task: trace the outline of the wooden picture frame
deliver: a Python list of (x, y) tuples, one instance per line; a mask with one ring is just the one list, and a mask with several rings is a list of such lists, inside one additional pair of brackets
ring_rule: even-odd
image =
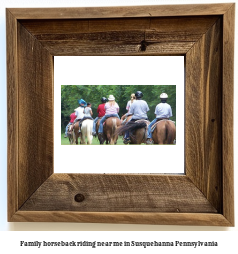
[[(8, 129), (8, 222), (75, 222), (128, 223), (176, 225), (234, 226), (233, 142), (233, 83), (234, 61), (234, 28), (235, 4), (183, 5), (80, 8), (14, 8), (6, 9), (7, 36), (7, 69)], [(185, 175), (173, 175), (133, 174), (54, 174), (53, 157), (53, 98), (54, 84), (53, 75), (54, 57), (62, 55), (133, 55), (137, 56), (150, 55), (184, 55), (186, 60), (185, 111)]]

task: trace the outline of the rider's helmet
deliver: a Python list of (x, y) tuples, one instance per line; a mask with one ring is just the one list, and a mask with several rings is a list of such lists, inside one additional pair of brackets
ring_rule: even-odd
[(106, 97), (102, 97), (101, 100), (102, 103), (106, 103), (107, 102), (107, 98)]
[(160, 99), (167, 99), (168, 97), (169, 96), (165, 93), (163, 93), (160, 95)]
[(143, 97), (143, 93), (141, 91), (137, 91), (135, 94), (135, 97), (138, 98), (142, 98)]

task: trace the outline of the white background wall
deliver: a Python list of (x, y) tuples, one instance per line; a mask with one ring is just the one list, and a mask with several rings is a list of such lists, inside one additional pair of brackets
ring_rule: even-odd
[[(212, 1), (174, 1), (157, 0), (152, 1), (138, 0), (123, 0), (112, 1), (100, 0), (96, 1), (84, 0), (80, 1), (72, 0), (37, 0), (33, 1), (27, 0), (0, 0), (0, 41), (1, 45), (0, 50), (0, 114), (2, 123), (0, 127), (1, 138), (0, 149), (0, 228), (2, 232), (0, 232), (0, 248), (9, 248), (8, 253), (12, 250), (18, 251), (18, 253), (32, 251), (32, 249), (20, 249), (19, 244), (20, 240), (30, 241), (43, 240), (66, 240), (68, 237), (80, 239), (94, 238), (95, 240), (99, 239), (106, 241), (113, 238), (122, 239), (130, 241), (135, 240), (157, 240), (174, 241), (178, 239), (181, 241), (199, 240), (218, 241), (219, 245), (218, 249), (202, 249), (203, 252), (209, 251), (209, 253), (215, 251), (219, 253), (226, 251), (228, 247), (232, 247), (232, 253), (236, 253), (238, 247), (235, 240), (238, 235), (238, 226), (233, 228), (213, 227), (164, 226), (152, 225), (134, 225), (112, 224), (93, 224), (87, 223), (83, 224), (77, 223), (7, 223), (7, 184), (7, 151), (7, 140), (6, 136), (7, 132), (6, 119), (7, 121), (6, 100), (6, 37), (5, 8), (10, 7), (69, 7), (92, 6), (119, 6), (131, 5), (180, 4), (237, 2), (235, 1)], [(238, 99), (237, 88), (237, 75), (235, 72), (235, 112), (234, 116), (235, 124), (234, 128), (235, 132), (234, 139), (237, 140), (237, 134), (238, 108), (236, 100)], [(238, 166), (238, 160), (235, 155), (235, 192), (237, 202), (237, 190), (238, 176), (237, 172)], [(191, 248), (176, 249), (177, 253), (182, 253), (192, 252)], [(56, 232), (53, 233), (41, 231), (54, 231), (85, 231), (83, 232), (74, 232), (68, 233)], [(235, 68), (237, 71), (237, 53), (235, 50)], [(140, 249), (140, 251), (145, 250), (152, 253), (153, 249)], [(237, 145), (235, 142), (235, 154), (237, 153)], [(52, 250), (49, 248), (44, 250), (45, 253)], [(236, 20), (236, 39), (238, 26)], [(99, 234), (94, 231), (105, 231)], [(110, 250), (101, 249), (101, 251), (106, 252)], [(236, 203), (236, 218), (238, 208)], [(139, 231), (133, 233), (127, 231)], [(78, 250), (74, 253), (78, 253), (82, 250)], [(140, 231), (151, 231), (146, 233)], [(88, 253), (92, 250), (87, 249)], [(116, 231), (108, 233), (107, 231)], [(218, 231), (216, 232), (208, 232), (210, 231)], [(61, 247), (57, 252), (61, 251)]]
[[(82, 56), (76, 57), (62, 56), (54, 57), (54, 173), (136, 173), (184, 173), (184, 56), (145, 56), (141, 58), (130, 56)], [(129, 85), (176, 85), (176, 119), (180, 119), (176, 123), (176, 146), (132, 146), (114, 146), (112, 150), (110, 146), (101, 146), (98, 152), (98, 146), (84, 146), (83, 149), (78, 146), (69, 146), (61, 145), (61, 111), (61, 86), (64, 85)], [(97, 167), (92, 166), (88, 166), (93, 154), (94, 161), (100, 161), (105, 154), (107, 155), (107, 165), (114, 165), (116, 155), (130, 154), (131, 157), (144, 158), (145, 154), (149, 155), (150, 159), (145, 159), (140, 161), (140, 165), (134, 166), (134, 160), (127, 161), (127, 168), (119, 167), (105, 167), (105, 163), (98, 164)], [(80, 167), (68, 167), (68, 158), (77, 158), (79, 154), (84, 158), (80, 163)], [(158, 153), (160, 158), (160, 167), (154, 167), (158, 159)], [(94, 75), (90, 74), (92, 69), (95, 70)], [(119, 70), (124, 75), (117, 75)], [(154, 107), (149, 110), (154, 112)], [(143, 72), (140, 71), (143, 64)], [(170, 166), (167, 167), (168, 160)], [(170, 74), (173, 69), (173, 75)]]

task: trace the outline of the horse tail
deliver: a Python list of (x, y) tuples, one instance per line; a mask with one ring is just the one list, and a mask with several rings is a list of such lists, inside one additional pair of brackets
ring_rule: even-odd
[(116, 129), (116, 134), (119, 134), (120, 135), (128, 131), (131, 132), (132, 132), (138, 129), (142, 128), (146, 128), (147, 126), (146, 122), (130, 122), (132, 121), (128, 122), (127, 124), (120, 127)]
[(78, 134), (79, 126), (79, 122), (76, 122), (74, 125), (73, 129), (74, 133), (74, 139), (77, 146), (78, 144)]
[(117, 127), (116, 120), (114, 117), (112, 120), (112, 131), (113, 137), (115, 134), (116, 129)]
[(92, 142), (92, 121), (88, 121), (87, 126), (86, 124), (87, 129), (86, 127), (86, 132), (88, 143), (89, 144), (93, 143)]
[(111, 135), (110, 139), (111, 137), (110, 144), (113, 145), (114, 145), (116, 141), (116, 137), (115, 133), (117, 128), (117, 119), (116, 118), (112, 118), (112, 124), (111, 131)]

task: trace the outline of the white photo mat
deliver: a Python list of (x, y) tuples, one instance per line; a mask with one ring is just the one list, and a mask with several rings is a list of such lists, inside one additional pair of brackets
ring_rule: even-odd
[[(184, 173), (184, 114), (185, 78), (184, 56), (74, 56), (70, 57), (62, 56), (54, 57), (54, 173), (136, 173), (166, 173), (179, 174)], [(176, 145), (116, 145), (112, 147), (111, 145), (61, 145), (61, 85), (176, 85)], [(155, 108), (149, 108), (154, 112)], [(158, 97), (158, 103), (160, 102)]]

